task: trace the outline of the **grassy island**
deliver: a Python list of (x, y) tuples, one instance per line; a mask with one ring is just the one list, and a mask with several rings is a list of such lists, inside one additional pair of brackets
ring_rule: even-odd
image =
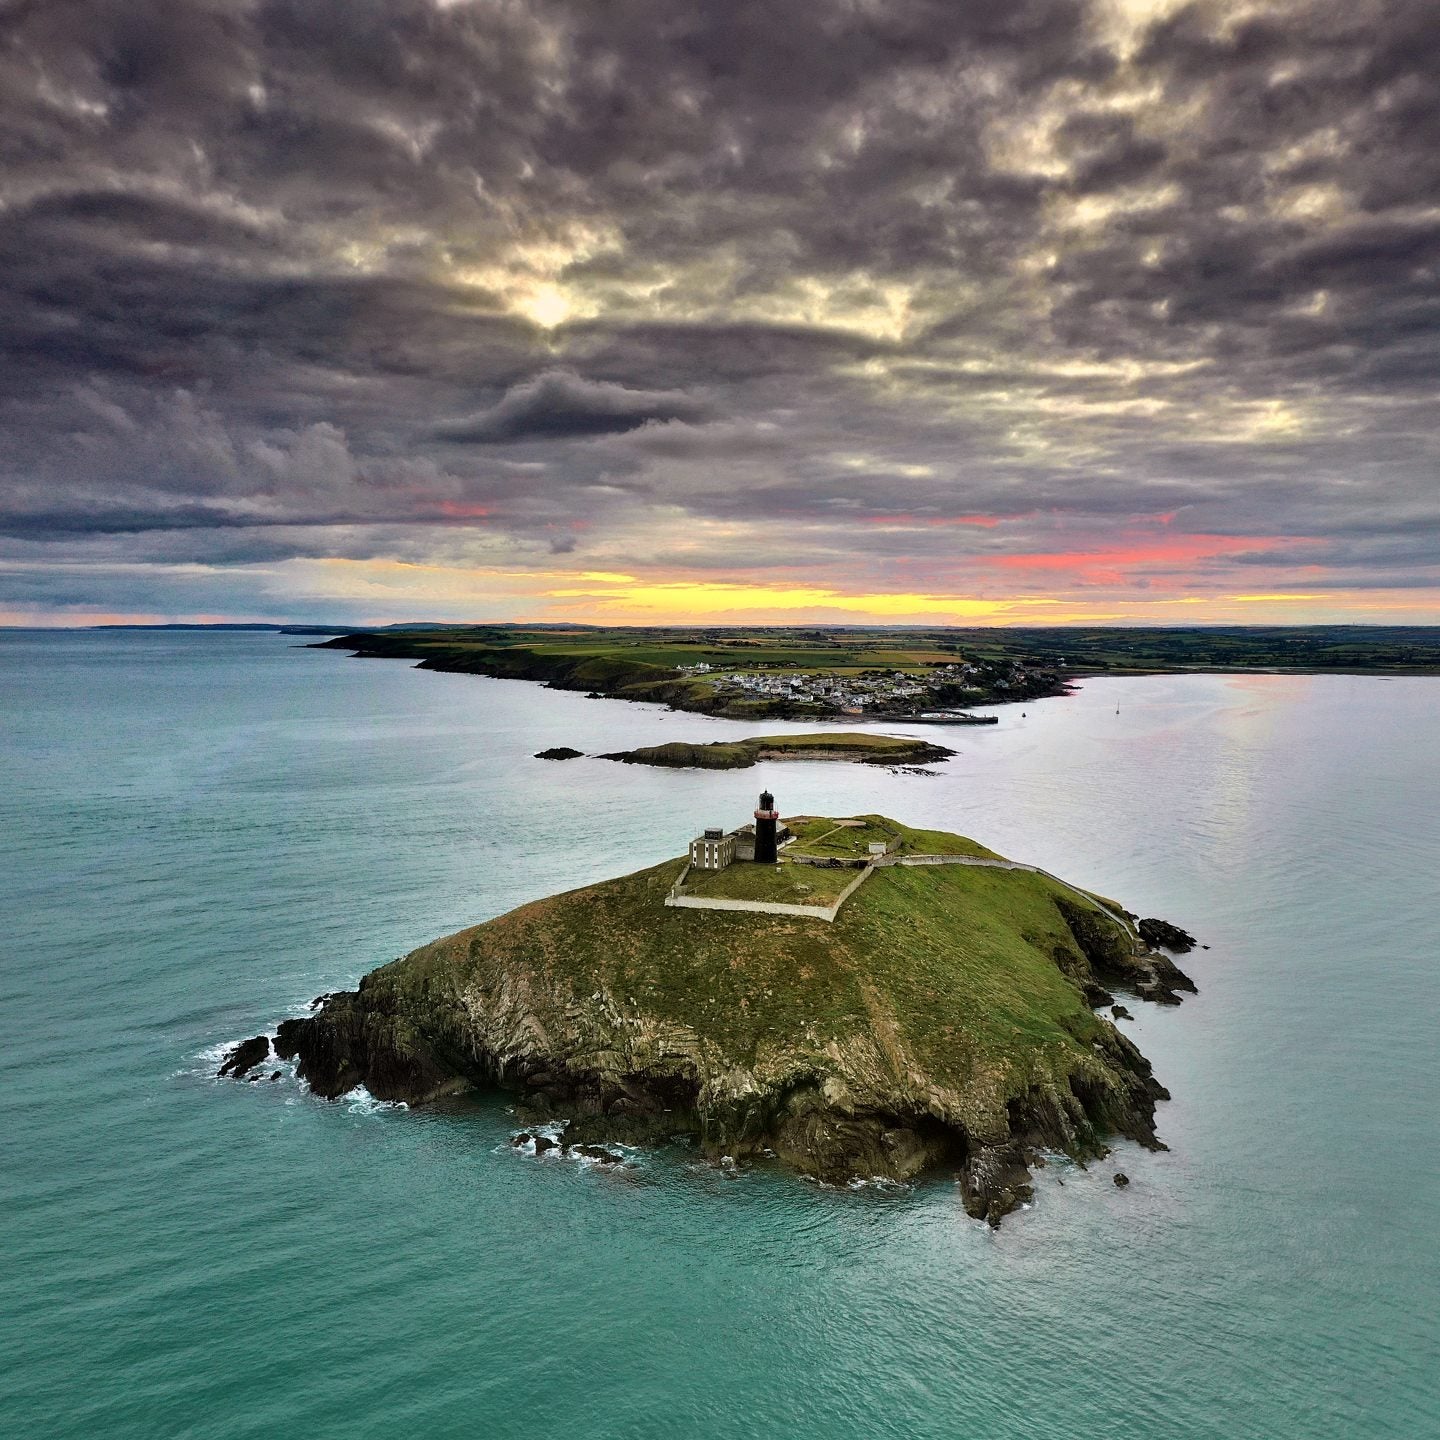
[[(905, 1178), (938, 1166), (958, 1174), (968, 1209), (995, 1222), (1028, 1194), (1027, 1165), (1040, 1148), (1093, 1157), (1116, 1133), (1155, 1146), (1154, 1103), (1165, 1095), (1142, 1055), (1096, 1008), (1118, 989), (1163, 1002), (1191, 985), (1166, 956), (1147, 950), (1128, 921), (1104, 903), (1034, 870), (1011, 868), (971, 840), (867, 815), (852, 827), (819, 816), (796, 819), (797, 844), (822, 849), (847, 833), (892, 835), (898, 846), (842, 907), (834, 920), (666, 907), (684, 863), (678, 859), (529, 905), (426, 946), (367, 975), (356, 992), (329, 996), (312, 1017), (283, 1023), (276, 1043), (320, 1096), (338, 1096), (363, 1083), (378, 1097), (419, 1103), (467, 1086), (500, 1086), (517, 1092), (523, 1117), (568, 1120), (567, 1143), (656, 1142), (686, 1134), (713, 1156), (774, 1156), (797, 1171), (826, 1181), (878, 1175)], [(736, 864), (712, 877), (717, 885), (743, 887), (749, 879), (822, 888), (854, 869)]]
[(949, 758), (956, 752), (922, 740), (844, 731), (762, 736), (700, 744), (673, 742), (606, 754), (602, 758), (628, 763), (670, 768), (744, 769), (766, 761), (848, 761), (886, 766), (918, 766)]

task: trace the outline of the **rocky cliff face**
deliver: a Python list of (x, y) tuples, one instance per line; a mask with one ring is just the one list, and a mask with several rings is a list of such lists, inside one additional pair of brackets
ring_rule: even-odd
[(832, 926), (808, 919), (663, 909), (659, 902), (677, 867), (670, 865), (542, 902), (433, 943), (365, 977), (357, 991), (327, 997), (313, 1016), (282, 1024), (275, 1045), (319, 1096), (336, 1097), (363, 1083), (376, 1097), (419, 1104), (467, 1086), (499, 1086), (516, 1093), (525, 1122), (566, 1118), (569, 1140), (643, 1143), (689, 1134), (713, 1157), (768, 1153), (802, 1173), (828, 1182), (873, 1175), (904, 1179), (940, 1165), (955, 1168), (970, 1212), (995, 1222), (1029, 1194), (1027, 1164), (1041, 1148), (1094, 1157), (1113, 1134), (1155, 1147), (1155, 1102), (1168, 1096), (1133, 1043), (1089, 1008), (1110, 984), (1155, 991), (1155, 964), (1109, 919), (1028, 873), (952, 868), (877, 872)]

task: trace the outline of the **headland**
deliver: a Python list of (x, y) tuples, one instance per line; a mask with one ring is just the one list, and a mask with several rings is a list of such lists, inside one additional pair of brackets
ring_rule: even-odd
[(1037, 627), (974, 628), (866, 627), (609, 627), (581, 625), (407, 625), (340, 635), (322, 643), (363, 658), (410, 658), (421, 668), (525, 680), (602, 697), (663, 704), (675, 709), (737, 719), (899, 720), (938, 725), (992, 723), (994, 717), (973, 715), (973, 709), (1066, 694), (1071, 681), (1085, 676), (1166, 673), (1361, 673), (1403, 675), (1440, 673), (1440, 627), (1379, 626)]
[(551, 688), (586, 692), (592, 696), (664, 704), (674, 709), (736, 719), (905, 720), (933, 724), (991, 723), (970, 713), (972, 706), (1063, 694), (1066, 688), (1055, 664), (1030, 661), (1022, 655), (963, 652), (953, 638), (900, 632), (759, 630), (733, 632), (479, 626), (356, 632), (321, 642), (316, 648), (341, 648), (360, 658), (413, 658), (419, 668), (540, 682)]

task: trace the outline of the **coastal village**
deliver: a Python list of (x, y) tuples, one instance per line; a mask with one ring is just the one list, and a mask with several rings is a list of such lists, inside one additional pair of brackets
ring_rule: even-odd
[[(924, 672), (872, 669), (853, 674), (802, 672), (792, 664), (727, 672), (702, 662), (679, 667), (679, 674), (705, 680), (718, 695), (790, 702), (846, 715), (939, 713), (951, 706), (981, 703), (999, 692), (1021, 698), (1032, 692), (1038, 678), (1017, 661), (998, 666), (963, 662), (940, 664)], [(1053, 675), (1045, 673), (1044, 684), (1053, 684)]]

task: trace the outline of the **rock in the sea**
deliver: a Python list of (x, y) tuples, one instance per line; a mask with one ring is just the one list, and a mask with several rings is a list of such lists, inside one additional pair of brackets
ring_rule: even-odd
[(1033, 1188), (1024, 1150), (1018, 1145), (978, 1150), (971, 1155), (959, 1173), (962, 1195), (966, 1210), (972, 1217), (984, 1220), (994, 1229), (1005, 1215), (1033, 1198)]
[(270, 1053), (270, 1038), (264, 1034), (245, 1040), (230, 1051), (217, 1073), (220, 1077), (227, 1076), (238, 1079), (245, 1077), (247, 1073), (267, 1059)]
[(549, 1151), (560, 1148), (557, 1141), (539, 1132), (522, 1131), (511, 1137), (510, 1144), (517, 1148), (523, 1148), (528, 1144), (533, 1145), (534, 1153), (537, 1157)]
[(584, 757), (584, 752), (567, 746), (557, 746), (548, 748), (536, 753), (534, 758), (557, 761), (561, 761)]
[(1188, 953), (1196, 944), (1195, 938), (1183, 929), (1156, 918), (1146, 918), (1139, 921), (1138, 928), (1141, 939), (1149, 946), (1162, 948), (1175, 953)]
[(269, 1078), (272, 1083), (280, 1081), (283, 1073), (277, 1070), (272, 1072)]
[(605, 1165), (618, 1164), (624, 1160), (622, 1156), (600, 1146), (589, 1144), (569, 1146), (567, 1153), (591, 1159)]
[(1111, 1005), (1111, 1013), (1114, 1019), (1133, 1019), (1132, 1013), (1122, 1004), (1116, 1004)]
[(1123, 1172), (1116, 1172), (1113, 1178), (1114, 1186), (1122, 1188), (1128, 1186), (1130, 1182), (1128, 1176)]

